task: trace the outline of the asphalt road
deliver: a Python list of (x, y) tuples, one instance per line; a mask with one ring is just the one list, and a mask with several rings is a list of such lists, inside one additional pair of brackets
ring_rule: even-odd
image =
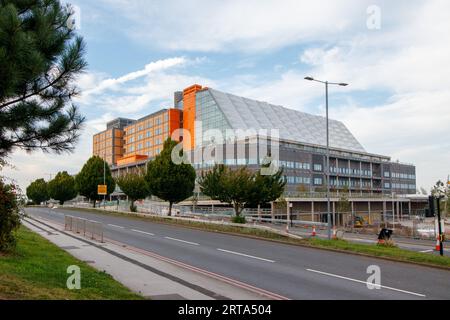
[[(435, 251), (436, 240), (430, 239), (431, 240), (413, 239), (393, 236), (393, 241), (395, 242), (396, 246), (402, 249), (418, 252), (430, 254), (438, 256), (439, 252)], [(371, 235), (354, 233), (346, 232), (344, 235), (344, 239), (351, 242), (367, 244), (373, 244), (377, 243), (377, 235)], [(293, 228), (290, 228), (290, 233), (298, 235), (304, 237), (311, 237), (311, 229), (308, 229), (297, 227)], [(317, 229), (317, 238), (327, 239), (327, 231), (323, 230)], [(449, 248), (450, 242), (446, 241), (444, 245), (444, 256), (450, 256), (450, 250)], [(277, 228), (281, 230), (285, 229), (285, 225), (270, 225), (273, 227)]]
[[(189, 229), (181, 227), (154, 223), (126, 217), (111, 216), (80, 211), (40, 208), (28, 208), (27, 213), (37, 218), (43, 218), (64, 224), (64, 214), (85, 218), (103, 223), (105, 237), (197, 267), (229, 277), (292, 299), (446, 299), (450, 299), (450, 272), (443, 270), (353, 255), (295, 246), (235, 236)], [(366, 272), (370, 266), (378, 266), (381, 272), (381, 289), (368, 289), (367, 282), (370, 275)]]

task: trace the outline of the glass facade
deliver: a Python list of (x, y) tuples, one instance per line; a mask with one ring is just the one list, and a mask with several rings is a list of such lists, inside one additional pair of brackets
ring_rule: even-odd
[[(196, 121), (201, 123), (201, 125), (197, 125), (195, 129), (195, 146), (204, 145), (209, 143), (213, 140), (218, 142), (219, 137), (215, 137), (220, 130), (223, 139), (227, 138), (225, 135), (227, 129), (231, 129), (231, 127), (210, 93), (208, 89), (197, 93), (196, 98)], [(210, 131), (214, 129), (217, 133)]]

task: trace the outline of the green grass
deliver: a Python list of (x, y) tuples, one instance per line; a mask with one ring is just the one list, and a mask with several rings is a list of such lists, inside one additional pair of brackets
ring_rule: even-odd
[(364, 244), (353, 243), (345, 240), (330, 240), (332, 241), (321, 239), (309, 239), (308, 242), (312, 247), (317, 247), (325, 249), (330, 249), (362, 254), (376, 257), (385, 258), (398, 261), (423, 264), (433, 266), (437, 266), (446, 268), (450, 270), (450, 257), (445, 256), (443, 257), (436, 255), (411, 251), (402, 249), (395, 247)]
[[(95, 269), (64, 251), (37, 234), (22, 226), (17, 233), (18, 241), (16, 250), (8, 254), (0, 254), (0, 299), (29, 300), (127, 300), (142, 299), (142, 297), (134, 293), (116, 281), (109, 275)], [(70, 265), (78, 265), (81, 270), (81, 290), (69, 290), (66, 286), (67, 279), (70, 275), (66, 271)]]
[(63, 208), (66, 210), (72, 210), (83, 211), (118, 216), (126, 216), (131, 218), (159, 223), (174, 225), (207, 231), (230, 234), (267, 240), (280, 242), (293, 245), (305, 246), (309, 247), (335, 251), (359, 254), (403, 262), (420, 264), (440, 267), (450, 270), (450, 257), (443, 257), (426, 253), (415, 252), (394, 247), (380, 246), (373, 244), (362, 244), (351, 242), (344, 240), (328, 240), (316, 238), (306, 239), (297, 239), (293, 238), (266, 230), (248, 228), (244, 227), (213, 224), (197, 221), (181, 220), (155, 216), (147, 216), (143, 217), (132, 213), (127, 214), (110, 211), (94, 210), (96, 209)]

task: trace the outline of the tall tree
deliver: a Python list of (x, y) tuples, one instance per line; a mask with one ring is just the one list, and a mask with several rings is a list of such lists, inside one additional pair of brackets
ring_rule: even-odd
[(72, 10), (69, 5), (64, 5), (58, 0), (0, 0), (0, 158), (6, 156), (18, 147), (27, 151), (42, 150), (47, 152), (52, 151), (58, 153), (74, 150), (84, 118), (72, 103), (72, 98), (79, 93), (74, 83), (78, 75), (85, 70), (87, 65), (84, 59), (85, 45), (82, 38), (77, 36), (70, 21)]
[(48, 186), (47, 182), (43, 179), (38, 179), (33, 182), (27, 187), (26, 192), (27, 197), (33, 201), (34, 203), (38, 205), (50, 199), (48, 192)]
[(165, 141), (163, 150), (154, 160), (149, 162), (147, 168), (147, 172), (145, 178), (151, 194), (165, 201), (169, 202), (169, 217), (171, 214), (173, 205), (182, 201), (192, 196), (195, 186), (196, 173), (193, 167), (188, 164), (175, 164), (172, 160), (172, 152), (178, 143), (170, 139)]
[(235, 216), (239, 217), (247, 204), (254, 200), (251, 193), (254, 188), (254, 175), (249, 171), (247, 167), (242, 167), (236, 170), (233, 170), (223, 165), (216, 165), (212, 170), (206, 173), (203, 173), (199, 181), (201, 192), (213, 199), (232, 205), (235, 212)]
[(135, 201), (142, 199), (144, 199), (150, 195), (149, 189), (143, 174), (133, 173), (128, 173), (116, 179), (116, 182), (122, 191), (128, 196), (131, 203), (130, 206), (130, 212), (136, 212), (137, 209), (135, 205)]
[(250, 205), (258, 207), (258, 215), (259, 213), (260, 207), (270, 202), (272, 202), (280, 198), (283, 193), (285, 189), (286, 184), (286, 180), (283, 175), (283, 170), (281, 169), (273, 175), (265, 175), (261, 174), (261, 170), (257, 171), (254, 176), (253, 185), (249, 191), (250, 201)]
[(83, 167), (81, 171), (76, 175), (75, 180), (76, 189), (80, 195), (84, 196), (93, 201), (93, 206), (96, 207), (96, 201), (102, 199), (104, 195), (98, 195), (98, 185), (104, 185), (104, 176), (105, 174), (107, 189), (107, 196), (114, 192), (115, 188), (115, 182), (112, 177), (110, 169), (108, 164), (104, 162), (104, 160), (98, 156), (92, 156), (86, 163)]
[(48, 183), (48, 190), (50, 198), (54, 199), (59, 201), (60, 205), (64, 205), (65, 202), (73, 199), (77, 196), (77, 192), (75, 186), (75, 179), (65, 171), (57, 174), (55, 178)]

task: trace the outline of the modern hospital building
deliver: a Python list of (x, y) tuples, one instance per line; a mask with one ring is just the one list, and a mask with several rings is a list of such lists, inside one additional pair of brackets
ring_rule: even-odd
[[(220, 162), (232, 166), (245, 166), (257, 168), (269, 156), (277, 160), (278, 165), (283, 168), (287, 181), (286, 194), (298, 192), (322, 192), (326, 184), (326, 118), (255, 100), (242, 97), (198, 85), (194, 85), (174, 94), (174, 104), (169, 108), (155, 112), (137, 120), (119, 118), (107, 123), (107, 129), (93, 136), (93, 154), (101, 157), (108, 162), (114, 175), (142, 167), (162, 151), (164, 141), (171, 136), (184, 143), (185, 147), (193, 157), (192, 162), (197, 171), (207, 169)], [(335, 191), (346, 189), (352, 193), (369, 194), (416, 194), (416, 170), (414, 165), (390, 161), (391, 157), (368, 153), (342, 122), (330, 119), (330, 187)], [(221, 154), (220, 161), (214, 158), (205, 158), (205, 150), (214, 138), (217, 144), (221, 132), (223, 139), (212, 153)], [(233, 131), (248, 134), (240, 141), (241, 149), (227, 140), (228, 133)], [(277, 139), (272, 139), (271, 132), (276, 132)], [(222, 151), (220, 144), (224, 146)], [(267, 131), (262, 135), (258, 134)]]

